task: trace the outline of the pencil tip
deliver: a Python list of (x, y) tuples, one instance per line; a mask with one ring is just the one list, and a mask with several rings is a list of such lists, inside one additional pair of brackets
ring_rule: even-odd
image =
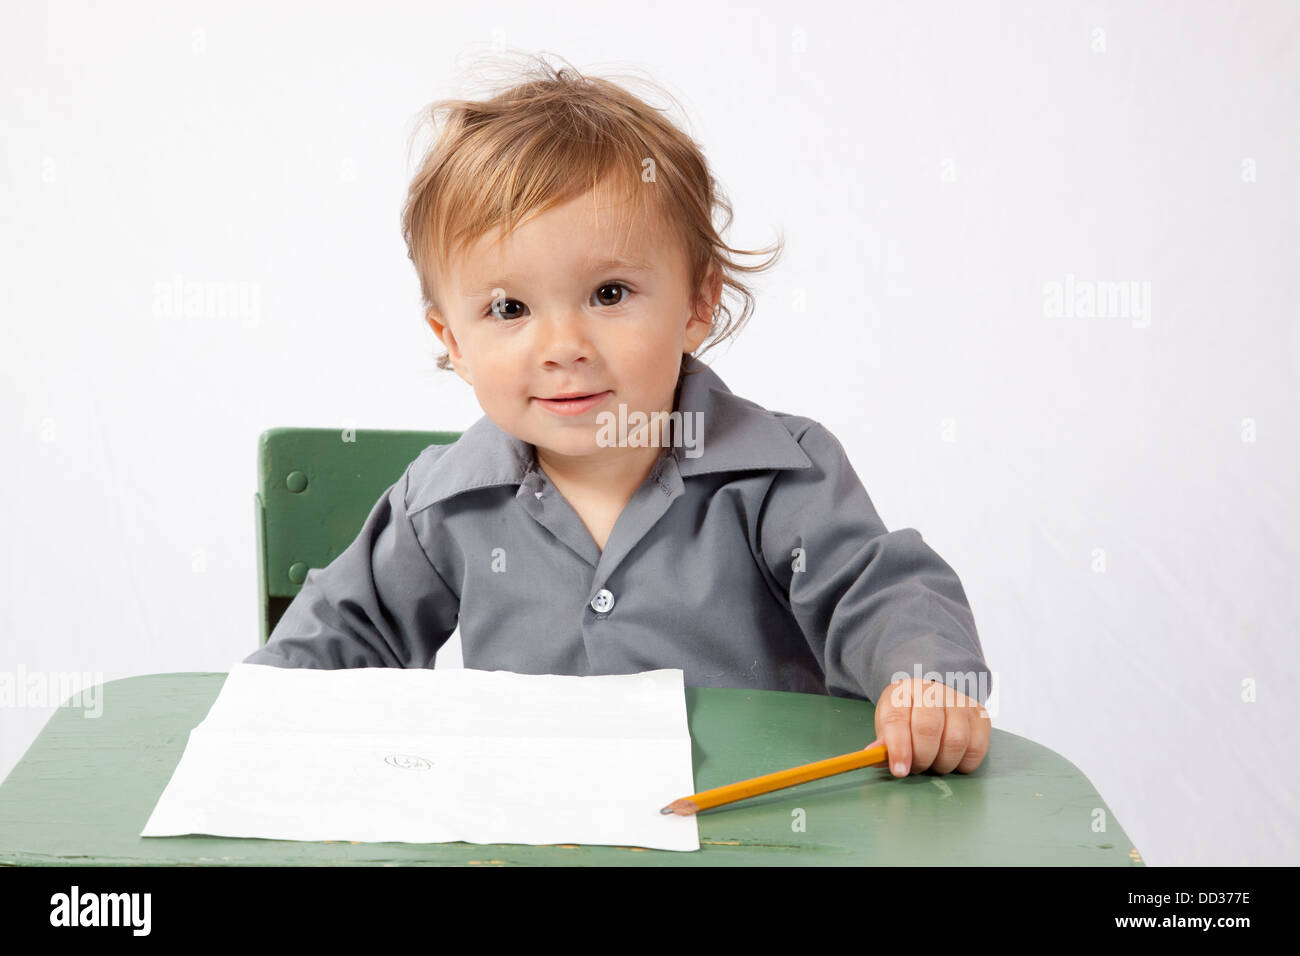
[(660, 813), (665, 815), (670, 814), (674, 814), (684, 816), (694, 814), (698, 809), (692, 801), (685, 799), (679, 799), (660, 809)]

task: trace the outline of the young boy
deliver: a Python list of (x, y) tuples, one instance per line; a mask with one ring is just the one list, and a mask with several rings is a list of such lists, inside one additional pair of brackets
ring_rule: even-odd
[[(735, 274), (768, 267), (736, 265), (712, 224), (714, 209), (729, 211), (696, 145), (657, 111), (613, 82), (544, 67), (544, 73), (485, 101), (442, 101), (448, 120), (410, 188), (402, 225), (431, 326), (448, 351), (437, 360), (471, 385), (485, 414), (454, 443), (427, 448), (375, 505), (356, 540), (325, 569), (313, 569), (265, 645), (246, 661), (289, 667), (433, 667), (436, 653), (459, 623), (466, 668), (590, 676), (680, 666), (688, 685), (776, 689), (874, 700), (876, 740), (886, 743), (894, 773), (973, 771), (989, 747), (988, 673), (968, 601), (956, 574), (912, 529), (887, 532), (837, 439), (813, 419), (767, 410), (734, 395), (693, 353), (734, 333), (752, 308), (752, 296)], [(737, 323), (720, 299), (724, 284), (741, 293), (745, 308)]]

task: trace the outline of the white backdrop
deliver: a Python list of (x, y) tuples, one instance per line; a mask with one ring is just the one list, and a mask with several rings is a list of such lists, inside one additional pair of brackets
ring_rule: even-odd
[[(0, 252), (5, 469), (0, 469), (0, 674), (93, 673), (105, 680), (160, 671), (222, 671), (257, 645), (253, 497), (257, 435), (270, 426), (462, 429), (481, 415), (468, 385), (439, 370), (397, 221), (415, 159), (406, 142), (425, 102), (475, 90), (463, 64), (492, 50), (554, 52), (589, 72), (643, 74), (676, 96), (736, 210), (731, 244), (762, 247), (784, 230), (786, 257), (757, 283), (759, 306), (747, 330), (706, 358), (738, 395), (822, 421), (843, 441), (888, 528), (916, 527), (962, 576), (998, 686), (997, 726), (1055, 748), (1091, 778), (1149, 864), (1298, 863), (1294, 639), (1300, 633), (1297, 442), (1300, 11), (1294, 4), (751, 3), (743, 10), (697, 3), (295, 4), (5, 3), (0, 41)], [(11, 770), (53, 711), (31, 696), (0, 709), (0, 775)], [(175, 286), (212, 296), (199, 310), (167, 300)]]

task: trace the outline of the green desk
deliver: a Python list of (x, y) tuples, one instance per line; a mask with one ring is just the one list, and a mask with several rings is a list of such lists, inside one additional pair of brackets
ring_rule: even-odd
[[(700, 852), (601, 846), (442, 843), (434, 844), (307, 842), (201, 837), (138, 837), (183, 752), (190, 730), (205, 717), (227, 675), (220, 673), (173, 673), (121, 679), (102, 685), (102, 715), (88, 719), (79, 708), (60, 707), (0, 788), (0, 864), (13, 865), (834, 865), (1143, 865), (1139, 854), (1093, 786), (1069, 761), (1026, 739), (994, 728), (989, 755), (973, 774), (914, 775), (900, 781), (881, 768), (864, 769), (760, 796), (699, 814)], [(687, 687), (686, 692), (697, 791), (863, 747), (874, 738), (873, 706), (866, 702), (794, 693)], [(1105, 813), (1106, 831), (1092, 831), (1097, 808)]]

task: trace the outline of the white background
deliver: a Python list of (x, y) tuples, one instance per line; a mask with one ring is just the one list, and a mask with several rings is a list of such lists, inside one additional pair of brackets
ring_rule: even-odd
[[(551, 52), (592, 73), (644, 75), (676, 97), (736, 211), (730, 244), (758, 248), (784, 232), (785, 259), (756, 283), (759, 305), (746, 331), (706, 358), (739, 396), (822, 421), (843, 441), (888, 528), (916, 527), (962, 577), (999, 690), (996, 726), (1058, 750), (1093, 781), (1149, 864), (1297, 863), (1296, 673), (1300, 350), (1297, 189), (1300, 149), (1300, 9), (1288, 3), (633, 4), (4, 3), (0, 53), (0, 358), (6, 467), (0, 470), (0, 672), (89, 672), (108, 680), (146, 673), (225, 670), (257, 645), (253, 497), (257, 435), (269, 426), (464, 429), (482, 414), (467, 384), (440, 370), (397, 222), (415, 160), (406, 145), (427, 101), (482, 92), (469, 61), (495, 51)], [(1150, 316), (1052, 317), (1044, 287), (1068, 279), (1150, 284)], [(158, 305), (157, 287), (178, 281), (244, 289), (246, 310), (190, 315)], [(0, 709), (0, 775), (13, 767), (53, 711), (49, 706)]]

